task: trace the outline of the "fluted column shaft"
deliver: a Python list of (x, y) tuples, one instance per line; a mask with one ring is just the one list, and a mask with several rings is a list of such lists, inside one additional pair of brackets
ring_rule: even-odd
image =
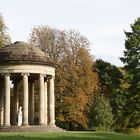
[(4, 116), (4, 126), (10, 126), (10, 75), (6, 74), (8, 75), (5, 75), (4, 79), (5, 77), (5, 102), (4, 105), (5, 103)]
[(42, 74), (40, 74), (39, 81), (39, 86), (40, 84), (39, 89), (39, 100), (40, 98), (39, 103), (39, 124), (42, 125), (44, 124), (44, 75)]
[(34, 83), (35, 82), (31, 81), (29, 87), (30, 87), (29, 98), (29, 124), (34, 124)]
[(28, 74), (22, 74), (23, 76), (23, 125), (28, 125)]
[(49, 125), (54, 126), (55, 126), (55, 101), (54, 88), (54, 76), (52, 76), (51, 80), (50, 78), (49, 89)]
[(47, 98), (47, 79), (44, 84), (44, 122), (47, 126), (48, 117), (48, 113), (47, 108), (48, 110), (47, 103), (48, 105)]
[(0, 126), (3, 126), (4, 118), (4, 92), (3, 87), (4, 85), (1, 81), (0, 84), (0, 90), (1, 88), (0, 93)]

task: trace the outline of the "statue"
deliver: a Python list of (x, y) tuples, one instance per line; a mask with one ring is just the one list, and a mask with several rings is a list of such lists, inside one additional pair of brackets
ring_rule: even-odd
[(22, 107), (20, 105), (18, 112), (18, 126), (21, 126), (22, 124)]

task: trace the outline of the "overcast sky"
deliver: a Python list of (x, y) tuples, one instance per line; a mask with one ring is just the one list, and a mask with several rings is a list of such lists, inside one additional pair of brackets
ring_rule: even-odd
[(70, 29), (74, 29), (78, 31), (89, 39), (91, 43), (91, 52), (96, 58), (100, 58), (118, 66), (121, 66), (122, 64), (118, 58), (122, 56), (124, 48), (124, 41), (125, 39), (124, 30), (130, 31), (130, 24), (134, 23), (134, 20), (140, 17), (140, 0), (0, 0), (0, 12), (3, 16), (5, 21), (6, 26), (9, 28), (9, 32), (12, 38), (12, 41), (27, 41), (32, 28), (36, 25), (48, 25), (56, 28), (68, 30)]

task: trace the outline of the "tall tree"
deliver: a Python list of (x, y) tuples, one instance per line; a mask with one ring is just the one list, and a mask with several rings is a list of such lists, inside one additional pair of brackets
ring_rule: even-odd
[(95, 65), (96, 69), (97, 73), (98, 71), (100, 82), (100, 91), (99, 89), (100, 94), (108, 99), (109, 99), (112, 109), (114, 116), (115, 122), (114, 127), (118, 127), (116, 128), (119, 129), (118, 126), (119, 128), (118, 124), (120, 123), (122, 116), (123, 109), (125, 102), (126, 98), (125, 100), (124, 92), (122, 92), (122, 83), (123, 75), (121, 69), (111, 64), (100, 59), (98, 61), (97, 59)]
[[(88, 113), (89, 107), (92, 101), (93, 101), (93, 97), (95, 96), (95, 93), (92, 92), (95, 92), (97, 90), (98, 86), (98, 79), (97, 74), (92, 72), (91, 70), (92, 62), (91, 56), (89, 55), (88, 51), (83, 48), (79, 48), (76, 54), (77, 59), (76, 57), (75, 63), (73, 63), (73, 59), (70, 61), (72, 61), (69, 65), (62, 70), (62, 74), (59, 76), (62, 76), (58, 81), (61, 81), (57, 84), (61, 87), (63, 87), (65, 82), (66, 84), (66, 88), (62, 89), (65, 91), (61, 92), (58, 88), (58, 95), (60, 95), (57, 99), (59, 103), (60, 106), (63, 105), (66, 107), (61, 109), (62, 112), (57, 112), (59, 115), (59, 117), (63, 115), (64, 119), (65, 120), (61, 119), (62, 124), (68, 124), (66, 125), (70, 128), (68, 129), (81, 129), (78, 127), (84, 128), (88, 127)], [(64, 101), (62, 104), (59, 100)], [(56, 106), (56, 108), (61, 108), (58, 106)], [(61, 80), (60, 79), (63, 79), (63, 81)]]
[(140, 126), (140, 18), (138, 18), (131, 26), (132, 31), (130, 32), (125, 32), (126, 37), (125, 44), (125, 48), (124, 55), (121, 59), (125, 66), (125, 74), (124, 81), (127, 82), (127, 86), (125, 87), (125, 91), (127, 92), (126, 96), (127, 100), (125, 108), (124, 116), (126, 119), (126, 124), (125, 122), (126, 127), (135, 127)]
[(2, 15), (0, 15), (0, 47), (4, 47), (2, 46), (6, 45), (10, 43), (10, 38), (6, 31), (7, 28), (6, 27), (4, 23), (4, 21)]
[(34, 28), (32, 32), (30, 42), (37, 47), (39, 47), (48, 55), (49, 59), (58, 65), (56, 72), (55, 88), (56, 98), (56, 114), (57, 124), (66, 129), (74, 130), (75, 129), (83, 129), (88, 127), (88, 107), (90, 106), (90, 102), (93, 101), (94, 93), (93, 91), (96, 91), (98, 87), (98, 80), (97, 73), (92, 73), (92, 64), (94, 60), (92, 55), (90, 55), (89, 50), (90, 44), (87, 38), (81, 35), (80, 33), (73, 30), (67, 31), (62, 31), (58, 29), (52, 28), (48, 26), (40, 26)]

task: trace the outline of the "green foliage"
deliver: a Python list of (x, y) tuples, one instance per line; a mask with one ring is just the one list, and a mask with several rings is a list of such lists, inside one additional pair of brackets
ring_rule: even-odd
[(92, 119), (93, 129), (98, 130), (103, 130), (103, 131), (107, 130), (111, 130), (112, 128), (112, 126), (114, 122), (113, 118), (112, 109), (110, 105), (110, 103), (108, 99), (102, 96), (98, 96), (96, 100), (93, 108), (91, 112), (92, 117), (91, 117)]
[(123, 114), (125, 119), (124, 120), (124, 127), (129, 128), (133, 128), (139, 126), (140, 126), (140, 18), (138, 18), (135, 22), (135, 23), (131, 25), (132, 32), (125, 32), (126, 38), (125, 42), (125, 46), (124, 57), (121, 58), (122, 61), (125, 65), (125, 69), (124, 80), (127, 84), (128, 86), (124, 89), (127, 94), (126, 93), (127, 102), (126, 102), (124, 114)]
[(117, 66), (111, 65), (111, 64), (100, 59), (98, 61), (97, 59), (95, 65), (96, 69), (97, 73), (98, 71), (100, 82), (100, 90), (101, 94), (102, 94), (107, 96), (111, 94), (115, 91), (120, 88), (121, 81), (122, 77), (122, 73), (120, 72), (119, 68), (115, 67)]
[(100, 91), (101, 95), (103, 95), (107, 98), (109, 99), (112, 109), (112, 110), (114, 117), (114, 124), (113, 126), (115, 130), (120, 130), (122, 126), (121, 127), (123, 117), (122, 117), (124, 112), (124, 108), (126, 103), (126, 92), (124, 92), (123, 88), (124, 84), (122, 78), (123, 80), (123, 76), (124, 70), (122, 70), (122, 69), (110, 64), (110, 63), (104, 61), (100, 59), (98, 60), (96, 60), (96, 62), (95, 66), (97, 71), (99, 75), (100, 83)]

